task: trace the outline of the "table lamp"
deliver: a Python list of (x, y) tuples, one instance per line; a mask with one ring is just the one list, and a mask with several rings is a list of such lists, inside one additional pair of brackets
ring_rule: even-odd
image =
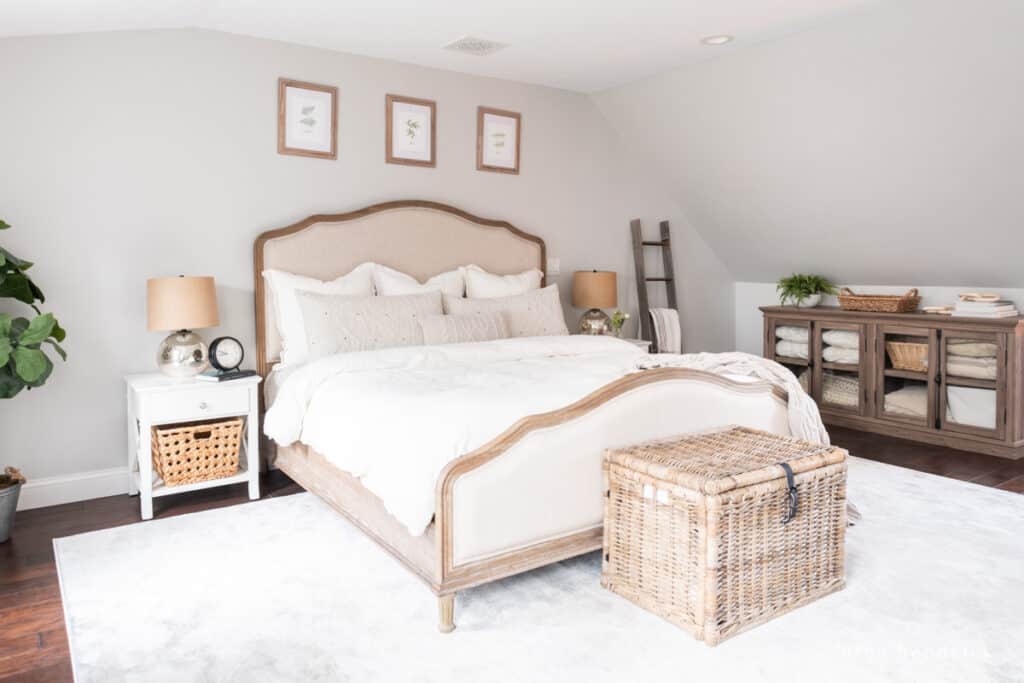
[(216, 326), (219, 322), (214, 278), (206, 276), (188, 277), (187, 276), (152, 278), (147, 281), (148, 331), (172, 331), (159, 345), (156, 363), (163, 374), (176, 378), (187, 378), (199, 374), (208, 367), (208, 347), (201, 337), (191, 330)]
[(605, 308), (614, 308), (617, 304), (617, 276), (615, 272), (591, 270), (574, 272), (572, 302), (575, 307), (588, 309), (580, 319), (580, 332), (584, 334), (607, 334), (612, 331), (609, 316), (600, 309)]

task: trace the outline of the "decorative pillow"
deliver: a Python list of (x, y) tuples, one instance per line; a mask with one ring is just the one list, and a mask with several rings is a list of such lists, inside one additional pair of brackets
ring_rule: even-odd
[(302, 292), (298, 294), (308, 346), (308, 359), (312, 360), (336, 353), (362, 351), (423, 344), (423, 335), (419, 320), (442, 313), (441, 293), (436, 291), (413, 295), (382, 297), (359, 297), (330, 295)]
[(775, 328), (777, 338), (789, 341), (806, 343), (809, 339), (809, 330), (807, 327), (795, 326), (780, 326)]
[(846, 349), (852, 349), (856, 350), (860, 348), (860, 337), (859, 333), (851, 330), (828, 330), (822, 334), (822, 340), (829, 345)]
[(383, 296), (407, 295), (420, 293), (428, 291), (439, 291), (445, 294), (461, 297), (465, 291), (464, 268), (460, 268), (433, 276), (422, 284), (415, 278), (407, 274), (377, 263), (372, 274), (377, 294)]
[(514, 296), (491, 298), (461, 298), (444, 296), (445, 313), (458, 316), (481, 313), (499, 313), (504, 317), (510, 337), (565, 335), (569, 333), (565, 322), (557, 285), (551, 285), (545, 288)]
[(542, 270), (534, 269), (511, 275), (500, 275), (492, 274), (475, 265), (465, 266), (466, 296), (470, 298), (492, 298), (512, 296), (539, 289), (543, 276)]
[(464, 315), (433, 315), (420, 320), (425, 345), (430, 345), (487, 341), (506, 338), (510, 335), (502, 313), (476, 313)]
[(348, 273), (334, 280), (325, 282), (317, 279), (277, 270), (269, 269), (262, 272), (269, 294), (282, 344), (280, 359), (282, 365), (304, 363), (307, 359), (307, 345), (304, 324), (297, 296), (298, 292), (310, 292), (320, 294), (359, 296), (373, 296), (373, 263), (363, 263)]

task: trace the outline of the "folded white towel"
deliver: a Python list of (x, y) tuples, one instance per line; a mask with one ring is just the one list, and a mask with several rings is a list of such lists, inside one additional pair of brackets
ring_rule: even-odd
[(837, 346), (825, 346), (822, 352), (823, 359), (827, 362), (850, 364), (855, 364), (859, 363), (859, 350), (856, 348), (845, 348)]
[(807, 342), (800, 342), (785, 340), (778, 340), (775, 346), (776, 355), (789, 358), (807, 359), (809, 355)]
[(675, 309), (661, 308), (651, 308), (650, 315), (654, 336), (654, 342), (656, 353), (681, 353), (681, 327), (678, 313)]
[(849, 349), (860, 349), (860, 333), (849, 330), (827, 330), (822, 335), (822, 340), (829, 345)]
[(809, 328), (798, 326), (780, 326), (775, 328), (776, 338), (797, 342), (808, 342), (809, 338)]

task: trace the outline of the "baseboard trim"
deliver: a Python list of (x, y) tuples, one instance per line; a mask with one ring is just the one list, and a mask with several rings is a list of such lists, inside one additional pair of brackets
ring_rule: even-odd
[(127, 467), (119, 467), (31, 480), (24, 485), (21, 491), (17, 510), (26, 510), (96, 498), (128, 493), (128, 480)]

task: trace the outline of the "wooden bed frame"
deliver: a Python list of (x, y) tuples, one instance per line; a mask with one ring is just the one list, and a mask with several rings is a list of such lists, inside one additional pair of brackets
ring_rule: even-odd
[[(601, 519), (558, 535), (502, 548), (483, 557), (459, 558), (456, 551), (459, 516), (470, 514), (455, 508), (460, 486), (471, 486), (472, 478), (503, 458), (533, 458), (538, 449), (544, 454), (541, 466), (566, 455), (564, 447), (545, 450), (545, 439), (562, 439), (585, 426), (585, 420), (620, 419), (645, 401), (664, 401), (664, 419), (648, 416), (633, 435), (629, 427), (622, 429), (623, 444), (606, 443), (585, 454), (599, 474), (601, 449), (716, 424), (695, 424), (688, 416), (702, 411), (696, 406), (664, 399), (677, 391), (680, 399), (697, 391), (726, 402), (734, 400), (750, 417), (746, 420), (723, 414), (717, 424), (739, 423), (787, 433), (785, 392), (764, 382), (738, 383), (707, 372), (667, 367), (629, 375), (607, 385), (575, 403), (552, 412), (524, 417), (490, 442), (450, 462), (437, 480), (434, 521), (422, 536), (412, 536), (356, 478), (328, 462), (325, 457), (300, 443), (276, 447), (276, 465), (307, 490), (314, 492), (422, 579), (438, 597), (440, 631), (453, 631), (455, 592), (602, 548)], [(261, 275), (266, 266), (326, 279), (337, 277), (364, 261), (376, 261), (422, 278), (474, 261), (493, 272), (518, 272), (530, 267), (545, 268), (545, 242), (502, 221), (483, 219), (448, 206), (426, 201), (402, 201), (375, 205), (349, 213), (313, 216), (291, 226), (261, 234), (254, 244), (258, 371), (265, 377), (275, 364), (279, 350)], [(467, 241), (479, 243), (482, 253), (468, 254), (446, 243), (425, 254), (417, 245), (435, 242), (429, 234), (433, 229), (450, 237), (466, 229)], [(411, 238), (413, 247), (392, 251), (396, 242), (394, 231), (427, 232)], [(313, 234), (308, 245), (288, 244), (283, 258), (269, 249), (278, 240), (293, 240)], [(309, 252), (317, 263), (305, 269), (302, 253)], [(536, 472), (536, 481), (550, 483), (543, 470)], [(343, 236), (358, 224), (353, 233), (354, 244)], [(525, 499), (534, 491), (520, 484)], [(599, 504), (600, 488), (594, 491), (594, 505)]]

